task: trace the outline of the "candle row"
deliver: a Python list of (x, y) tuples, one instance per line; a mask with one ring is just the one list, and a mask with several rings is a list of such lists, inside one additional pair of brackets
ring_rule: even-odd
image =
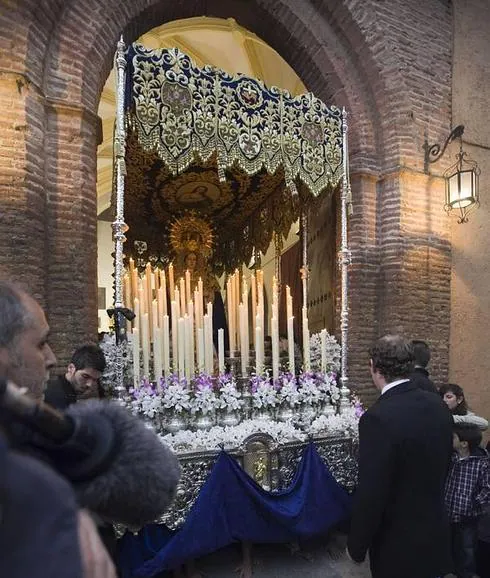
[[(151, 360), (153, 353), (152, 374), (156, 380), (172, 371), (191, 379), (196, 371), (213, 374), (215, 353), (213, 339), (213, 304), (208, 302), (204, 308), (202, 279), (192, 288), (190, 271), (186, 271), (185, 276), (175, 283), (173, 265), (166, 270), (153, 270), (149, 263), (140, 277), (131, 259), (124, 280), (125, 305), (135, 311), (135, 317), (132, 326), (134, 369), (135, 384), (140, 382), (140, 364), (145, 377), (149, 377)], [(226, 281), (226, 293), (229, 336), (229, 357), (240, 356), (242, 376), (247, 376), (250, 363), (250, 341), (252, 340), (255, 353), (255, 371), (260, 375), (264, 370), (264, 343), (266, 334), (264, 308), (264, 285), (263, 272), (258, 270), (250, 275), (250, 288), (247, 281), (237, 269)], [(279, 313), (279, 286), (275, 276), (272, 282), (272, 300), (270, 326), (273, 380), (278, 378), (280, 362)], [(286, 286), (286, 304), (289, 370), (295, 374), (294, 322), (292, 298), (290, 288)], [(303, 306), (302, 315), (304, 368), (308, 371), (310, 367), (308, 312)], [(224, 330), (219, 328), (217, 359), (219, 372), (223, 373), (225, 369)], [(167, 307), (167, 288), (170, 299), (170, 311)]]

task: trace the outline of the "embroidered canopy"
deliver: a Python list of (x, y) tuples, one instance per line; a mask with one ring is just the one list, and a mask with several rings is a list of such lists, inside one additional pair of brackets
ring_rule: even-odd
[(342, 110), (325, 104), (310, 93), (295, 97), (277, 88), (268, 88), (260, 81), (243, 76), (233, 76), (211, 66), (197, 68), (188, 56), (176, 49), (151, 50), (135, 44), (126, 51), (128, 69), (125, 98), (127, 126), (126, 155), (127, 177), (125, 212), (129, 230), (125, 253), (132, 255), (135, 240), (146, 240), (149, 257), (165, 262), (173, 258), (169, 240), (171, 220), (192, 212), (209, 221), (214, 230), (215, 243), (212, 264), (215, 274), (230, 271), (251, 259), (254, 249), (266, 252), (274, 233), (285, 238), (293, 221), (298, 218), (301, 205), (336, 187), (342, 178)]

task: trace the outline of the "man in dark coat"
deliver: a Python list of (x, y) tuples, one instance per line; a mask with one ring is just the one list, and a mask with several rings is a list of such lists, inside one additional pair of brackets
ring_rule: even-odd
[(63, 410), (78, 400), (103, 397), (103, 392), (99, 381), (105, 369), (106, 364), (104, 354), (99, 346), (90, 344), (86, 344), (75, 350), (66, 371), (64, 375), (60, 375), (55, 377), (49, 381), (45, 394), (45, 401), (54, 407)]
[(401, 337), (390, 335), (380, 339), (370, 352), (371, 376), (381, 395), (375, 404), (362, 415), (359, 425), (359, 483), (355, 497), (347, 553), (357, 564), (363, 561), (369, 549), (372, 578), (437, 578), (451, 571), (449, 522), (444, 507), (444, 485), (452, 450), (452, 418), (439, 397), (418, 388), (408, 379), (413, 361), (411, 344)]
[[(0, 414), (0, 577), (5, 578), (79, 578), (115, 578), (114, 567), (98, 536), (95, 526), (86, 511), (79, 511), (73, 491), (65, 481), (46, 465), (30, 457), (17, 452), (8, 446), (8, 432), (12, 433), (12, 424), (7, 413), (3, 410)], [(23, 290), (4, 282), (0, 282), (0, 378), (12, 381), (19, 386), (28, 389), (31, 395), (38, 400), (42, 399), (51, 368), (55, 365), (56, 359), (48, 343), (49, 326), (43, 311), (39, 304)]]
[(429, 373), (427, 369), (431, 356), (429, 347), (426, 342), (419, 340), (413, 340), (411, 341), (414, 357), (414, 367), (410, 375), (411, 381), (419, 388), (430, 392), (438, 394), (437, 388), (429, 377)]

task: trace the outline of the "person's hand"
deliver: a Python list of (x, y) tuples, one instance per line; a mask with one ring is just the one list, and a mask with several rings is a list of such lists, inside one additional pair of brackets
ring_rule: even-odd
[(100, 539), (96, 526), (88, 512), (81, 510), (79, 513), (78, 523), (80, 547), (84, 574), (84, 578), (116, 578), (116, 574), (114, 566), (110, 557)]

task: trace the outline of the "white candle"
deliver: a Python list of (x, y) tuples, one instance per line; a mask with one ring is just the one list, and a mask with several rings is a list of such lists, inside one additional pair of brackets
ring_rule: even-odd
[(289, 369), (294, 376), (295, 372), (295, 359), (294, 336), (294, 320), (293, 315), (287, 319), (288, 341), (288, 347)]
[(203, 286), (202, 278), (200, 277), (198, 281), (199, 304), (199, 327), (203, 327), (204, 307)]
[(178, 319), (178, 344), (177, 348), (178, 360), (178, 373), (180, 378), (184, 378), (185, 368), (185, 321), (182, 317)]
[(163, 319), (163, 333), (162, 337), (163, 345), (163, 369), (165, 376), (168, 376), (170, 372), (170, 343), (169, 339), (170, 335), (169, 326), (169, 316), (164, 314)]
[(229, 354), (231, 358), (234, 357), (235, 345), (235, 338), (233, 320), (233, 299), (231, 279), (228, 279), (227, 284), (227, 306), (228, 318), (229, 340)]
[(186, 299), (186, 303), (188, 304), (191, 299), (191, 280), (190, 271), (186, 269), (185, 274), (185, 279)]
[(162, 376), (162, 347), (160, 335), (160, 331), (158, 321), (158, 305), (157, 300), (153, 300), (152, 304), (153, 346), (153, 372), (154, 378), (157, 383)]
[(248, 367), (249, 363), (250, 346), (249, 331), (249, 318), (248, 295), (248, 289), (246, 281), (244, 281), (243, 286), (243, 293), (242, 297), (243, 301), (243, 335), (241, 339), (242, 345), (242, 350), (245, 354), (245, 367)]
[(151, 267), (150, 263), (147, 263), (145, 271), (146, 288), (147, 294), (146, 307), (145, 312), (148, 313), (149, 320), (150, 338), (151, 340), (152, 326), (152, 303), (153, 299), (152, 288), (152, 274)]
[(209, 350), (212, 345), (209, 341), (209, 317), (206, 313), (204, 316), (204, 329), (203, 333), (204, 345), (204, 372), (210, 374), (211, 370), (209, 364), (209, 356), (210, 358)]
[(244, 308), (243, 303), (240, 303), (238, 307), (239, 307), (240, 332), (240, 337), (241, 347), (240, 351), (241, 355), (241, 363), (242, 375), (244, 378), (247, 374), (247, 365), (248, 365), (246, 357), (247, 357), (246, 353), (247, 347), (245, 347), (245, 325)]
[(263, 370), (263, 361), (260, 344), (262, 340), (262, 329), (260, 323), (256, 323), (256, 331), (255, 329), (256, 337), (256, 351), (255, 349), (256, 357), (256, 373), (261, 374)]
[(130, 277), (128, 273), (125, 273), (123, 278), (124, 280), (124, 297), (123, 301), (125, 307), (130, 308), (132, 303), (131, 288)]
[(146, 292), (145, 281), (142, 277), (140, 280), (139, 278), (138, 293), (138, 297), (140, 305), (140, 314), (142, 315), (147, 312), (146, 305)]
[(289, 286), (286, 286), (286, 299), (287, 315), (287, 319), (288, 319), (293, 316), (293, 312), (292, 299), (291, 295), (290, 288)]
[(303, 328), (303, 365), (305, 371), (310, 371), (310, 355), (309, 332), (307, 312), (307, 308), (303, 306), (302, 310)]
[(184, 365), (185, 375), (188, 382), (190, 382), (191, 374), (191, 362), (190, 339), (190, 333), (189, 316), (186, 314), (184, 317), (184, 347), (185, 351), (184, 360)]
[(189, 300), (188, 305), (188, 317), (189, 333), (188, 337), (189, 347), (189, 355), (190, 375), (193, 376), (195, 372), (195, 357), (194, 334), (194, 306), (192, 300)]
[(240, 324), (239, 311), (238, 307), (240, 300), (240, 284), (239, 282), (240, 278), (239, 271), (237, 268), (233, 277), (234, 289), (233, 287), (234, 295), (234, 323), (236, 339), (236, 344), (237, 350), (241, 350), (240, 328)]
[(326, 349), (327, 333), (326, 329), (322, 329), (321, 334), (321, 369), (322, 373), (326, 373)]
[(143, 373), (144, 377), (149, 378), (149, 369), (150, 347), (150, 336), (149, 317), (148, 313), (144, 313), (142, 317), (142, 342), (143, 364)]
[(176, 307), (177, 319), (179, 319), (184, 313), (184, 311), (181, 311), (180, 302), (180, 293), (178, 288), (176, 287), (174, 292)]
[(207, 350), (208, 356), (208, 373), (211, 374), (213, 373), (214, 359), (214, 353), (213, 330), (213, 306), (211, 302), (208, 302), (207, 306), (208, 326), (208, 335), (206, 336), (206, 340), (209, 345)]
[(138, 388), (140, 384), (140, 346), (139, 331), (135, 326), (132, 331), (132, 340), (133, 362), (133, 384), (134, 388)]
[(219, 373), (220, 375), (224, 374), (225, 370), (224, 359), (224, 329), (220, 328), (219, 330), (218, 328), (218, 361)]
[(272, 352), (272, 359), (273, 381), (274, 382), (278, 379), (279, 375), (279, 329), (278, 322), (277, 301), (273, 306), (273, 310), (271, 320), (271, 330)]
[(133, 300), (138, 295), (139, 281), (138, 273), (136, 269), (133, 269), (131, 275), (131, 285)]
[(200, 304), (199, 293), (197, 287), (194, 291), (194, 309), (195, 327), (196, 331), (201, 327), (200, 312), (200, 308), (202, 305)]
[(161, 321), (163, 317), (166, 313), (166, 311), (164, 311), (164, 304), (166, 301), (165, 295), (162, 287), (160, 287), (157, 291), (157, 314), (158, 324), (161, 325)]
[(165, 270), (161, 269), (163, 270), (160, 270), (160, 289), (162, 293), (162, 311), (161, 316), (167, 315), (167, 296), (166, 279)]
[(205, 355), (204, 328), (197, 328), (197, 348), (198, 368), (198, 372), (201, 372), (205, 371)]
[(176, 372), (178, 368), (178, 322), (177, 305), (176, 301), (171, 301), (171, 312), (172, 334), (172, 363), (173, 371)]
[(170, 263), (168, 271), (169, 279), (169, 284), (170, 300), (173, 301), (175, 297), (174, 296), (175, 287), (173, 263)]
[(253, 331), (254, 349), (255, 347), (255, 324), (257, 303), (257, 299), (256, 292), (257, 294), (256, 283), (256, 279), (254, 273), (251, 276), (251, 292), (252, 314), (252, 325)]
[(180, 278), (179, 284), (180, 304), (180, 312), (181, 316), (184, 316), (187, 311), (186, 306), (186, 302), (185, 283), (184, 278)]
[(133, 328), (136, 328), (140, 334), (141, 329), (140, 308), (140, 302), (138, 298), (134, 298), (134, 309), (135, 317), (133, 321)]

